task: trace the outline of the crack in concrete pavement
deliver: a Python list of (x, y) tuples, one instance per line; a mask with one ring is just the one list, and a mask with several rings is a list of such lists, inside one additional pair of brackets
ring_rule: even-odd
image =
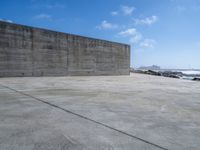
[(67, 113), (74, 115), (78, 117), (89, 121), (95, 123), (99, 125), (115, 131), (119, 133), (123, 134), (130, 137), (143, 142), (145, 143), (161, 149), (164, 150), (170, 150), (166, 148), (151, 142), (141, 138), (133, 135), (121, 130), (114, 128), (113, 127), (100, 122), (96, 121), (92, 119), (77, 113), (71, 111), (54, 104), (51, 103), (44, 100), (25, 93), (12, 88), (4, 85), (2, 84), (0, 84), (2, 87), (6, 88), (15, 92), (31, 98), (38, 101), (48, 105), (55, 108), (59, 109)]

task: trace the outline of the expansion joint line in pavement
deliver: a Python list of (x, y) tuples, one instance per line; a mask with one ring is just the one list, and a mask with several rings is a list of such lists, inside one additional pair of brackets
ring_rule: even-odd
[(138, 137), (123, 131), (110, 126), (103, 123), (99, 122), (87, 117), (77, 113), (71, 111), (56, 105), (41, 99), (25, 93), (14, 89), (4, 85), (0, 84), (3, 87), (13, 91), (21, 94), (25, 96), (29, 97), (46, 104), (55, 108), (59, 109), (63, 111), (79, 117), (81, 118), (97, 124), (110, 129), (118, 132), (125, 135), (135, 139), (143, 142), (158, 148), (164, 150), (170, 150), (159, 145), (153, 143), (144, 139)]

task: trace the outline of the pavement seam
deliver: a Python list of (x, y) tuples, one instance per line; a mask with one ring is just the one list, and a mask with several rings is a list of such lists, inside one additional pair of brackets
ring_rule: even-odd
[(105, 127), (118, 132), (125, 135), (135, 139), (141, 141), (145, 143), (161, 149), (164, 150), (170, 150), (168, 149), (163, 147), (159, 145), (158, 145), (146, 140), (133, 135), (121, 130), (115, 128), (100, 122), (96, 121), (92, 119), (77, 113), (71, 111), (56, 105), (41, 99), (25, 93), (14, 89), (9, 87), (2, 84), (0, 84), (3, 87), (13, 91), (17, 93), (19, 93), (23, 95), (34, 99), (48, 105), (61, 110), (63, 111), (79, 117), (81, 118), (97, 124)]

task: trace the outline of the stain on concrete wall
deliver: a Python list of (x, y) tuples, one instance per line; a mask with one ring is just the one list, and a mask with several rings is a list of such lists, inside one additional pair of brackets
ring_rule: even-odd
[(53, 76), (88, 75), (128, 75), (130, 66), (130, 47), (129, 45), (112, 42), (69, 34), (58, 32), (42, 29), (20, 25), (4, 22), (0, 21), (0, 77), (30, 76)]

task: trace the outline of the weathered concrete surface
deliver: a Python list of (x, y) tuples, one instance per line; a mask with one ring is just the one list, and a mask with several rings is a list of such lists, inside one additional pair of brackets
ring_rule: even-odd
[(69, 34), (58, 32), (42, 29), (9, 23), (0, 21), (0, 77), (32, 76), (50, 76), (85, 75), (129, 75), (130, 61), (130, 47), (129, 45), (112, 42)]
[(27, 78), (0, 78), (0, 149), (16, 150), (43, 149), (125, 149), (147, 150), (152, 149), (187, 150), (199, 150), (200, 144), (200, 83), (198, 82), (137, 74), (131, 74), (131, 76), (71, 77), (45, 77), (35, 78), (31, 77)]

